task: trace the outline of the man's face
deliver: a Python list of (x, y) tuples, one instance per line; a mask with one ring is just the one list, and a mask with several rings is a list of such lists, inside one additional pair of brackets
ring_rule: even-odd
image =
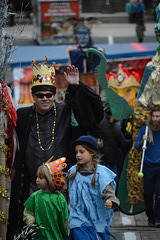
[(54, 94), (50, 91), (41, 91), (37, 92), (32, 94), (32, 95), (35, 102), (37, 112), (41, 114), (45, 114), (46, 113), (53, 107), (53, 103), (55, 98), (55, 94)]
[(152, 121), (160, 121), (160, 111), (154, 111), (152, 114)]
[(160, 111), (154, 111), (152, 114), (151, 122), (152, 126), (152, 129), (155, 131), (159, 131), (160, 129)]

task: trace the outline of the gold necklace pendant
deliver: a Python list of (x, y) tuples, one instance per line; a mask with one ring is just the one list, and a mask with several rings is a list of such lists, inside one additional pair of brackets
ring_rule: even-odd
[(52, 138), (50, 146), (46, 149), (43, 148), (41, 143), (40, 136), (39, 126), (38, 119), (38, 113), (36, 109), (36, 117), (37, 131), (38, 140), (41, 150), (46, 151), (50, 150), (53, 144), (54, 140), (55, 132), (56, 118), (56, 107), (54, 102), (53, 104), (55, 116), (55, 119), (53, 124), (52, 133)]

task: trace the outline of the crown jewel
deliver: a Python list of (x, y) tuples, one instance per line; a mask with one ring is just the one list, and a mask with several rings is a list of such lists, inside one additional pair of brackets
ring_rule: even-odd
[(45, 64), (47, 63), (48, 58), (46, 57), (44, 58), (47, 60), (42, 63), (39, 63), (37, 67), (36, 63), (35, 65), (36, 61), (34, 59), (31, 61), (32, 65), (32, 87), (42, 85), (48, 85), (55, 86), (55, 69), (57, 69), (54, 61), (48, 68)]
[(65, 163), (64, 163), (66, 160), (66, 158), (64, 157), (58, 159), (54, 161), (50, 162), (53, 157), (53, 156), (45, 163), (45, 167), (46, 165), (51, 175), (55, 185), (62, 187), (65, 187), (66, 186), (66, 182), (60, 179), (63, 178), (67, 177), (67, 176), (66, 172), (58, 172), (63, 169), (68, 165)]

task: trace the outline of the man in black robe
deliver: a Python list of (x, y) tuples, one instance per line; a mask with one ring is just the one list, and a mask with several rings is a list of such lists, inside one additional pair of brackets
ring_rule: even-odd
[[(89, 131), (95, 128), (102, 119), (103, 117), (103, 108), (100, 97), (90, 88), (83, 83), (79, 81), (79, 70), (73, 66), (69, 66), (64, 74), (64, 76), (69, 85), (67, 91), (65, 101), (61, 103), (57, 103), (55, 100), (56, 88), (54, 84), (54, 69), (48, 68), (43, 64), (38, 68), (33, 61), (32, 65), (32, 95), (35, 102), (33, 106), (18, 109), (17, 111), (18, 117), (16, 130), (18, 138), (19, 144), (16, 154), (14, 164), (14, 173), (11, 188), (11, 194), (9, 212), (9, 223), (7, 231), (7, 240), (12, 240), (18, 228), (23, 227), (23, 204), (32, 192), (36, 191), (37, 189), (35, 182), (37, 169), (42, 163), (47, 161), (52, 155), (53, 157), (52, 161), (62, 157), (66, 157), (67, 168), (70, 168), (75, 162), (71, 155), (70, 143), (81, 135), (85, 135)], [(37, 74), (33, 74), (34, 70)]]

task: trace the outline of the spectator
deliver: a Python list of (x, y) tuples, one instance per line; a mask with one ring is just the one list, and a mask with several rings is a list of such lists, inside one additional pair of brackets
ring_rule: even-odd
[(138, 15), (138, 14), (140, 10), (138, 6), (138, 1), (136, 0), (134, 0), (132, 6), (132, 15), (133, 19), (132, 17), (133, 22), (131, 23), (137, 23)]
[[(123, 149), (128, 150), (131, 148), (132, 144), (132, 139), (127, 139), (121, 130), (121, 127), (119, 123), (119, 121), (115, 121), (110, 110), (107, 109), (104, 113), (104, 117), (102, 121), (99, 123), (98, 127), (95, 131), (91, 133), (94, 136), (98, 138), (98, 142), (101, 155), (102, 153), (101, 160), (101, 164), (105, 165), (106, 166), (115, 173), (118, 174), (117, 168), (118, 162), (120, 158), (120, 149)], [(116, 180), (117, 182), (120, 176), (119, 177), (119, 174)]]
[(145, 6), (143, 2), (143, 0), (139, 0), (138, 5), (139, 10), (138, 17), (139, 18), (144, 20), (144, 14)]
[(146, 30), (145, 27), (144, 23), (143, 18), (139, 18), (137, 22), (136, 29), (136, 31), (138, 42), (141, 42), (139, 43), (143, 42), (144, 36), (144, 31)]
[(128, 21), (129, 23), (133, 23), (132, 9), (132, 4), (133, 0), (131, 0), (127, 2), (125, 6), (125, 10), (128, 14)]

